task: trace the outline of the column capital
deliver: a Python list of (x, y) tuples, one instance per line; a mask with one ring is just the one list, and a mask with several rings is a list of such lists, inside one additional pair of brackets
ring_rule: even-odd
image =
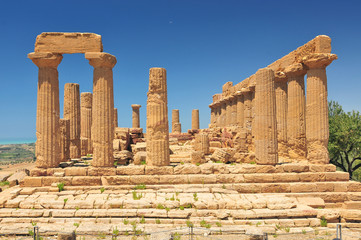
[(94, 67), (104, 67), (113, 68), (117, 62), (116, 57), (108, 53), (102, 52), (88, 52), (86, 53), (85, 54), (85, 58), (89, 60), (89, 64), (93, 66)]
[(63, 57), (62, 55), (57, 53), (43, 52), (33, 52), (28, 54), (28, 58), (32, 60), (34, 64), (38, 66), (40, 69), (40, 67), (44, 67), (57, 68), (57, 67), (60, 63), (61, 62)]
[(311, 69), (318, 68), (326, 68), (330, 63), (331, 65), (332, 61), (337, 59), (338, 58), (336, 54), (324, 53), (313, 53), (302, 58), (302, 63), (304, 63), (307, 67)]
[(132, 109), (138, 109), (142, 106), (138, 104), (137, 104), (133, 104), (131, 105)]
[(281, 71), (278, 71), (274, 73), (275, 78), (275, 82), (284, 83), (288, 81), (288, 79), (285, 73)]
[(307, 70), (305, 66), (301, 63), (297, 63), (295, 64), (289, 65), (289, 66), (285, 68), (283, 72), (286, 76), (287, 78), (292, 77), (304, 76), (307, 72)]

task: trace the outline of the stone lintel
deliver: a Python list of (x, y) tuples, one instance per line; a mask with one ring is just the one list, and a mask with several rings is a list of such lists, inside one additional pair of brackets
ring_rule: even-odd
[(302, 76), (306, 74), (307, 72), (307, 67), (301, 63), (298, 63), (291, 65), (286, 68), (285, 68), (284, 72), (287, 77), (293, 77)]
[(41, 53), (33, 52), (28, 54), (28, 58), (32, 60), (34, 64), (35, 64), (39, 67), (48, 67), (57, 68), (57, 67), (60, 63), (62, 60), (63, 56), (60, 54), (47, 52)]
[(103, 50), (101, 35), (96, 34), (92, 33), (79, 33), (73, 32), (69, 33), (57, 32), (44, 32), (37, 36), (35, 46), (35, 52), (45, 52), (64, 53), (68, 53), (70, 54), (75, 53), (98, 52), (102, 52)]
[(283, 72), (281, 71), (277, 71), (279, 72), (275, 72), (275, 82), (279, 82), (281, 83), (283, 82), (287, 82), (287, 75)]
[(113, 68), (117, 62), (116, 57), (108, 53), (102, 52), (86, 52), (85, 54), (85, 58), (89, 60), (89, 64), (93, 66), (94, 67), (106, 67)]
[(332, 61), (337, 59), (338, 58), (336, 54), (322, 53), (315, 53), (306, 56), (302, 58), (302, 63), (304, 63), (307, 67), (312, 69), (315, 68), (324, 68), (328, 66)]

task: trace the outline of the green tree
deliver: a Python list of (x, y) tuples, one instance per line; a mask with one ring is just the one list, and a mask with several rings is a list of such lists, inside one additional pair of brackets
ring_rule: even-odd
[(330, 156), (330, 162), (335, 165), (342, 170), (349, 173), (350, 178), (356, 179), (360, 177), (358, 171), (356, 172), (357, 169), (361, 169), (361, 117), (359, 111), (354, 111), (345, 113), (342, 108), (338, 103), (334, 101), (329, 101), (329, 132), (330, 134), (328, 147)]

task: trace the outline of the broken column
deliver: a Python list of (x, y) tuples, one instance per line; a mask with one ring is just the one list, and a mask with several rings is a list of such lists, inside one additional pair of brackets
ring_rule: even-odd
[[(81, 151), (83, 156), (92, 153), (91, 129), (92, 123), (92, 93), (88, 92), (85, 92), (81, 93), (81, 125), (80, 123), (81, 129), (80, 135), (81, 137), (81, 147), (82, 151)], [(84, 139), (88, 139), (85, 142)]]
[(114, 108), (114, 128), (118, 127), (118, 115), (117, 108)]
[(70, 120), (66, 119), (60, 119), (59, 126), (60, 124), (60, 162), (66, 162), (70, 160), (70, 149), (69, 151), (70, 143)]
[(194, 149), (195, 151), (199, 151), (205, 154), (205, 155), (209, 154), (209, 149), (210, 145), (209, 143), (209, 139), (208, 135), (204, 133), (199, 133), (201, 134), (196, 134), (195, 137)]
[(306, 158), (306, 135), (305, 102), (305, 95), (304, 76), (306, 71), (301, 63), (295, 64), (288, 67), (284, 71), (288, 79), (288, 100), (287, 123), (287, 135), (288, 151), (289, 157), (294, 159), (301, 158)]
[(89, 60), (89, 64), (94, 67), (93, 76), (93, 104), (91, 137), (93, 144), (93, 161), (92, 166), (97, 167), (110, 167), (114, 165), (113, 150), (114, 126), (114, 108), (113, 85), (113, 73), (112, 69), (116, 63), (116, 58), (110, 54), (102, 52), (85, 52), (85, 58)]
[(276, 103), (276, 107), (277, 129), (278, 151), (278, 152), (280, 156), (287, 156), (288, 154), (287, 135), (287, 107), (288, 109), (287, 100), (287, 79), (286, 75), (282, 72), (276, 72), (275, 77), (275, 85)]
[(181, 133), (181, 126), (179, 118), (179, 110), (177, 109), (173, 109), (172, 112), (172, 133)]
[(141, 106), (142, 105), (134, 104), (132, 106), (131, 104), (132, 110), (132, 128), (140, 128), (140, 112), (139, 110)]
[(166, 69), (162, 68), (151, 68), (149, 74), (149, 87), (147, 103), (146, 144), (147, 142), (147, 165), (154, 166), (166, 166), (170, 164), (169, 141), (168, 110), (167, 105), (167, 90), (166, 73)]
[(278, 163), (277, 142), (276, 107), (276, 102), (274, 80), (274, 71), (269, 68), (264, 68), (258, 70), (256, 74), (256, 88), (255, 95), (256, 93), (255, 112), (255, 149), (256, 163), (259, 164), (270, 165), (274, 165)]
[(60, 161), (60, 134), (59, 123), (60, 117), (59, 94), (59, 86), (57, 66), (59, 65), (62, 59), (62, 55), (54, 53), (37, 53), (29, 53), (28, 56), (39, 68), (38, 79), (37, 105), (36, 126), (36, 136), (37, 138), (35, 151), (36, 161), (36, 166), (40, 168), (50, 168), (57, 167)]
[(192, 112), (192, 129), (199, 129), (199, 110), (197, 109), (193, 109)]
[(329, 133), (328, 106), (327, 97), (327, 83), (326, 68), (333, 60), (337, 59), (337, 55), (324, 53), (314, 53), (303, 58), (302, 61), (308, 68), (307, 73), (307, 90), (306, 113), (306, 131), (307, 153), (307, 158), (310, 163), (319, 164), (329, 164), (329, 159), (328, 147)]
[(80, 133), (80, 97), (79, 84), (73, 83), (66, 83), (64, 89), (64, 119), (70, 120), (70, 158), (74, 159), (75, 158), (80, 158), (81, 154)]

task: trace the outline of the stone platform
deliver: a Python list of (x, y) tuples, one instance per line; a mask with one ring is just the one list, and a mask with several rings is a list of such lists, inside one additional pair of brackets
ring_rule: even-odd
[[(250, 164), (229, 164), (207, 163), (202, 165), (182, 164), (174, 167), (126, 166), (114, 168), (76, 167), (46, 169), (48, 170), (35, 169), (31, 172), (32, 176), (25, 179), (20, 185), (0, 193), (0, 229), (1, 233), (22, 232), (27, 233), (34, 223), (38, 225), (43, 235), (51, 235), (61, 231), (60, 227), (67, 230), (74, 230), (78, 233), (111, 234), (115, 227), (122, 234), (127, 234), (137, 229), (143, 232), (151, 232), (185, 227), (191, 223), (198, 227), (202, 226), (217, 231), (246, 231), (250, 228), (261, 228), (270, 233), (277, 233), (289, 228), (308, 231), (321, 226), (321, 219), (325, 219), (328, 227), (333, 227), (338, 223), (351, 227), (361, 228), (361, 183), (350, 181), (347, 173), (337, 171), (333, 165), (315, 165), (292, 163), (273, 166), (265, 166)], [(59, 192), (57, 183), (64, 182), (64, 190)]]

